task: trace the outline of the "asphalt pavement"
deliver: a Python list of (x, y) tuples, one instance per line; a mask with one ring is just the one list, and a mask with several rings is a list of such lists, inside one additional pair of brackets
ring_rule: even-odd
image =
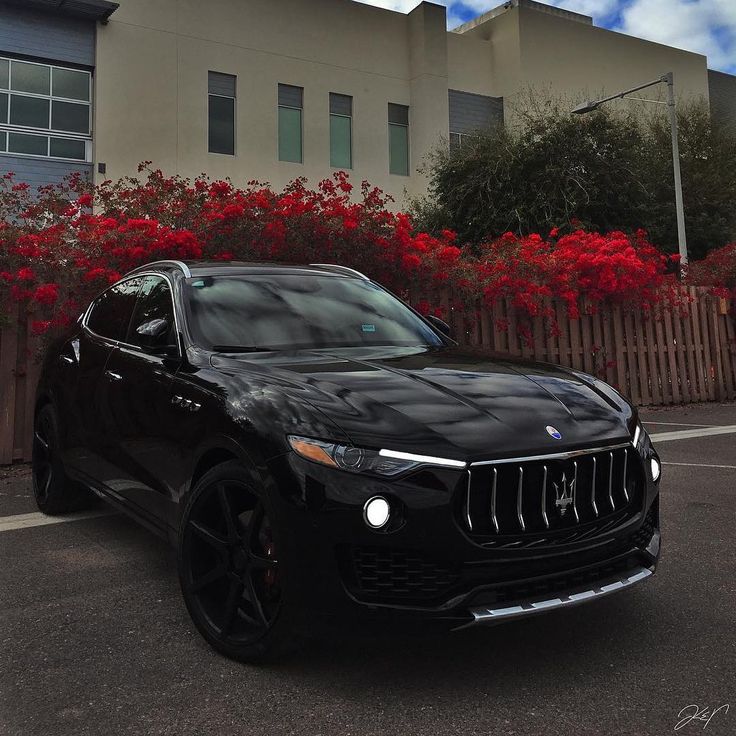
[[(125, 517), (100, 508), (94, 517), (40, 525), (32, 500), (27, 466), (0, 469), (0, 734), (12, 736), (52, 735), (261, 735), (507, 735), (668, 734), (697, 708), (701, 718), (680, 724), (679, 734), (736, 735), (736, 404), (643, 410), (650, 432), (671, 436), (657, 446), (665, 464), (661, 500), (663, 551), (657, 576), (630, 590), (590, 604), (492, 628), (477, 628), (449, 634), (343, 621), (288, 660), (271, 666), (253, 667), (232, 662), (213, 652), (193, 629), (180, 597), (172, 553), (165, 543)], [(670, 433), (732, 425), (735, 432), (677, 439)]]

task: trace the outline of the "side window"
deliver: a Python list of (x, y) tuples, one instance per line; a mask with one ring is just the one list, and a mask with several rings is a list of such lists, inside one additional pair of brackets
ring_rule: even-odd
[(126, 335), (135, 304), (136, 295), (141, 285), (142, 278), (133, 278), (116, 285), (105, 292), (94, 302), (87, 319), (87, 326), (95, 333), (103, 337), (121, 341), (125, 340)]
[[(155, 338), (156, 345), (176, 345), (175, 323), (171, 290), (167, 280), (158, 276), (145, 276), (139, 294), (127, 342), (142, 347), (151, 347), (151, 338)], [(166, 325), (161, 325), (159, 321), (165, 321)]]

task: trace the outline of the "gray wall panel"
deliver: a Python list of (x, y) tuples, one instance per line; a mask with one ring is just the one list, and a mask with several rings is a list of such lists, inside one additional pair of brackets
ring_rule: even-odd
[(736, 76), (721, 72), (708, 70), (708, 80), (711, 115), (714, 121), (736, 127)]
[(10, 5), (0, 5), (0, 53), (17, 54), (40, 57), (48, 60), (94, 66), (95, 54), (95, 33), (96, 27), (94, 22), (75, 18), (58, 16), (47, 12), (37, 11)]
[(477, 130), (487, 128), (497, 124), (503, 124), (503, 98), (497, 97), (491, 97), (450, 89), (449, 93), (449, 129), (451, 133), (469, 134)]
[(58, 183), (62, 181), (64, 177), (76, 171), (80, 171), (91, 179), (92, 175), (92, 164), (40, 159), (28, 157), (0, 154), (0, 176), (10, 171), (15, 173), (15, 183), (26, 182), (34, 189), (41, 185)]
[(218, 72), (208, 71), (208, 91), (211, 94), (236, 98), (236, 76)]

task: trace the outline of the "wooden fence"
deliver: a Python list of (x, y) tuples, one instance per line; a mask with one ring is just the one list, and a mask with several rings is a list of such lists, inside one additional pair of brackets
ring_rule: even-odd
[(541, 317), (533, 319), (530, 338), (524, 339), (519, 333), (516, 314), (507, 301), (499, 301), (490, 309), (480, 309), (476, 317), (470, 321), (464, 314), (448, 308), (448, 295), (441, 297), (449, 314), (454, 336), (460, 343), (484, 350), (558, 364), (596, 375), (617, 388), (638, 405), (661, 405), (736, 399), (736, 330), (729, 300), (713, 296), (707, 287), (683, 287), (682, 303), (675, 307), (654, 306), (649, 314), (608, 306), (588, 315), (583, 304), (580, 319), (567, 318), (565, 305), (559, 302), (548, 302), (556, 316), (560, 334), (552, 334)]
[[(559, 364), (597, 375), (618, 388), (637, 405), (660, 405), (736, 399), (736, 332), (729, 301), (709, 294), (707, 288), (690, 287), (684, 293), (692, 300), (674, 308), (656, 307), (650, 317), (616, 307), (604, 309), (593, 315), (582, 314), (578, 320), (569, 319), (561, 303), (550, 304), (557, 316), (559, 335), (550, 334), (540, 317), (533, 322), (530, 341), (520, 338), (515, 314), (507, 302), (499, 302), (491, 309), (480, 309), (478, 317), (471, 320), (456, 310), (448, 310), (455, 337), (462, 344), (485, 350)], [(30, 459), (34, 396), (39, 368), (37, 360), (39, 340), (30, 333), (28, 320), (20, 319), (17, 325), (0, 331), (0, 465)], [(442, 299), (448, 306), (450, 298), (446, 295)]]

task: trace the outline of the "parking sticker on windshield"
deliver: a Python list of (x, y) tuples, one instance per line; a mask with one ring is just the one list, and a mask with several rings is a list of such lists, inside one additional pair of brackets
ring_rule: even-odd
[(362, 332), (368, 333), (372, 333), (376, 332), (376, 326), (373, 324), (361, 324)]

